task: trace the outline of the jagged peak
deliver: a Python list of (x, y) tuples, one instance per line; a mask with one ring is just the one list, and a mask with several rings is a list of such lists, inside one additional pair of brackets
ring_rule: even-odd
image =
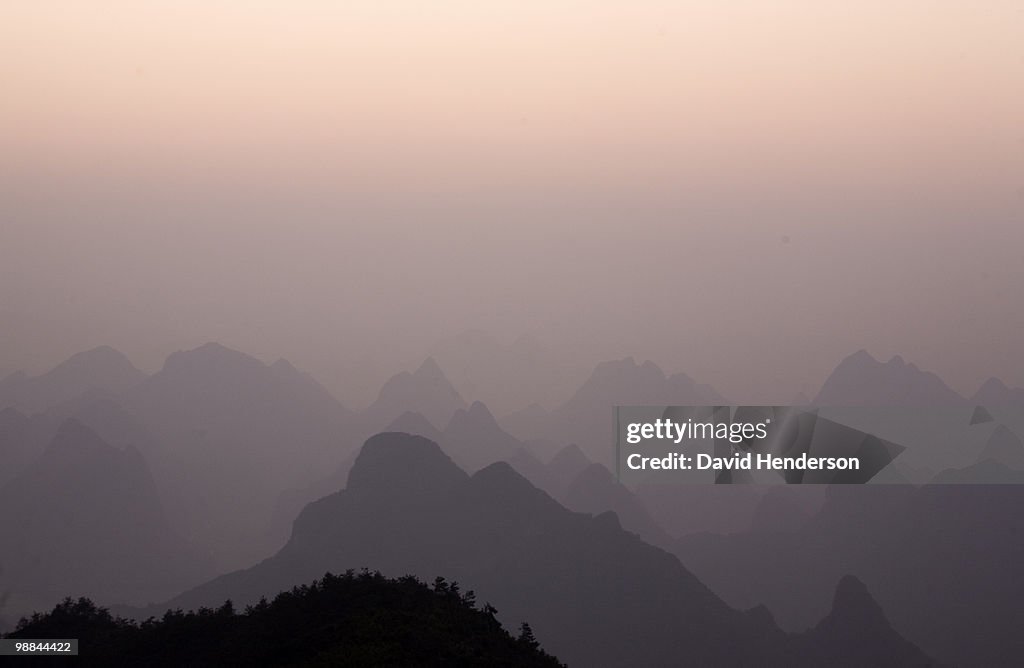
[(288, 359), (282, 357), (278, 359), (269, 366), (276, 371), (302, 374)]
[(985, 392), (1007, 392), (1010, 388), (1000, 379), (996, 377), (990, 377), (979, 387), (978, 394)]
[(849, 574), (842, 577), (837, 585), (833, 600), (832, 609), (828, 617), (834, 621), (859, 626), (872, 623), (883, 623), (888, 625), (884, 612), (879, 604), (870, 593), (866, 585), (856, 576)]
[(453, 415), (446, 429), (465, 424), (481, 425), (500, 430), (501, 429), (495, 417), (483, 402), (479, 401), (474, 401), (468, 409), (458, 409)]
[(846, 357), (841, 361), (841, 365), (849, 364), (859, 366), (872, 366), (882, 364), (879, 360), (875, 358), (865, 349), (860, 349)]
[(412, 375), (418, 378), (432, 379), (439, 378), (446, 378), (445, 374), (433, 356), (428, 356), (421, 364)]

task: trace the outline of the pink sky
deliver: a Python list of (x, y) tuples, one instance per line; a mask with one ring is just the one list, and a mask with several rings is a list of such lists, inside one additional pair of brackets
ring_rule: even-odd
[(555, 345), (580, 345), (594, 358), (635, 353), (712, 383), (729, 395), (811, 392), (840, 357), (862, 346), (883, 357), (899, 352), (969, 392), (990, 374), (1024, 386), (1019, 340), (1024, 313), (1024, 3), (1007, 1), (781, 2), (10, 2), (0, 4), (0, 295), (0, 367), (38, 370), (81, 348), (109, 342), (151, 367), (168, 351), (210, 339), (315, 366), (370, 357), (386, 376), (442, 335), (477, 326), (509, 338), (528, 331)]

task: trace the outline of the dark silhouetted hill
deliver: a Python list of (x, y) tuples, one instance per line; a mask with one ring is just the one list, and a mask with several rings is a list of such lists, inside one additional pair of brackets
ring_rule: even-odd
[[(231, 602), (191, 612), (174, 611), (140, 624), (115, 617), (87, 599), (65, 600), (50, 611), (24, 620), (10, 638), (77, 638), (80, 642), (79, 664), (95, 666), (223, 666), (227, 665), (318, 666), (457, 666), (556, 667), (562, 664), (541, 649), (527, 626), (514, 638), (494, 618), (491, 607), (477, 608), (473, 593), (438, 578), (431, 588), (411, 576), (390, 580), (377, 573), (347, 573), (337, 576), (331, 574), (237, 612)], [(67, 658), (51, 657), (55, 666)], [(35, 664), (48, 661), (36, 656)]]

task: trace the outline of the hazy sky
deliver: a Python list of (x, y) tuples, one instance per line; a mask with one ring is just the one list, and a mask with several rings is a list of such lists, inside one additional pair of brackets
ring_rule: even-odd
[(344, 399), (358, 400), (378, 379), (414, 362), (435, 339), (474, 326), (510, 340), (523, 332), (592, 360), (632, 354), (713, 384), (729, 397), (786, 400), (801, 389), (811, 395), (840, 357), (862, 347), (881, 357), (899, 353), (970, 393), (990, 374), (1024, 386), (1024, 3), (1014, 1), (458, 2), (7, 2), (0, 7), (0, 368), (39, 371), (77, 350), (106, 342), (151, 369), (170, 351), (215, 339), (270, 359), (281, 354), (327, 378)]

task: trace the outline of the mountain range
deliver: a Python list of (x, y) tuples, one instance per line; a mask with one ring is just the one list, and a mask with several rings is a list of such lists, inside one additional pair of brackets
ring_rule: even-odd
[[(471, 476), (460, 470), (436, 444), (420, 436), (385, 432), (368, 440), (350, 471), (347, 488), (308, 505), (298, 517), (288, 544), (272, 557), (248, 569), (221, 576), (163, 604), (135, 614), (145, 616), (170, 607), (189, 609), (227, 599), (244, 605), (312, 578), (319, 572), (373, 567), (387, 574), (412, 574), (429, 580), (439, 574), (472, 587), (478, 599), (494, 605), (506, 627), (528, 619), (539, 642), (570, 665), (605, 666), (676, 665), (682, 660), (698, 665), (817, 665), (822, 656), (837, 660), (838, 665), (861, 665), (866, 657), (883, 661), (875, 665), (929, 665), (929, 659), (895, 633), (865, 592), (849, 584), (840, 585), (833, 617), (809, 633), (793, 637), (778, 630), (764, 609), (743, 612), (729, 608), (671, 555), (622, 530), (614, 512), (593, 517), (568, 511), (504, 463), (490, 465)], [(828, 636), (844, 632), (834, 620), (861, 630), (857, 643), (848, 643), (833, 653)]]

